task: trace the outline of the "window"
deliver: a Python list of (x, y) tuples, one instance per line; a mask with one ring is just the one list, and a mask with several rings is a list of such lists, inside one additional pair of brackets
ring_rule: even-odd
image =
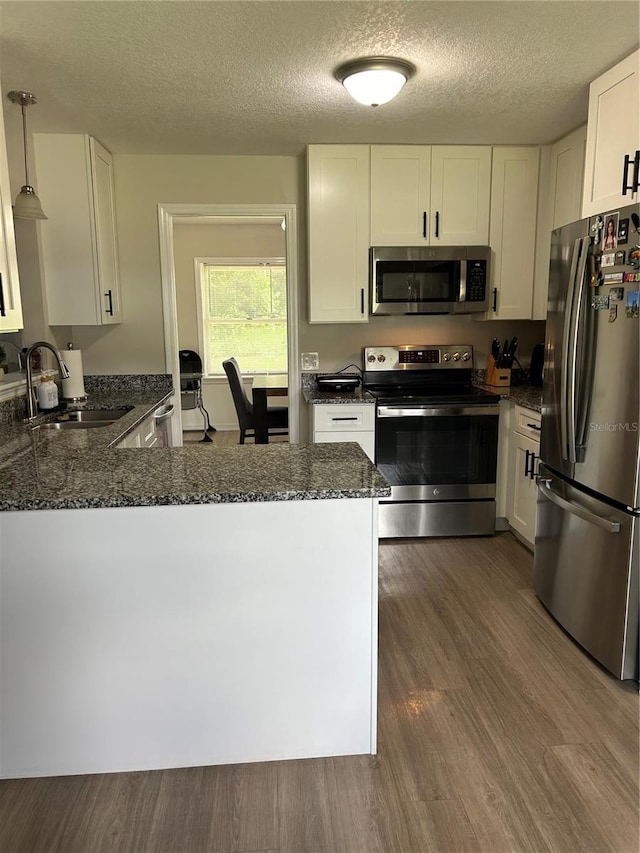
[(223, 373), (222, 362), (229, 357), (235, 357), (244, 373), (287, 372), (287, 313), (286, 268), (283, 259), (267, 259), (262, 261), (238, 262), (201, 262), (200, 267), (202, 329), (203, 333), (204, 370), (209, 375)]

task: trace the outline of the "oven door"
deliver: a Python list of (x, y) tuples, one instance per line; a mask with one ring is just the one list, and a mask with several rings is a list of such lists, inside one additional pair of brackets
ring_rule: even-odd
[(475, 404), (443, 404), (427, 405), (395, 403), (395, 405), (378, 404), (376, 426), (376, 465), (392, 487), (392, 501), (453, 501), (495, 498), (499, 405)]

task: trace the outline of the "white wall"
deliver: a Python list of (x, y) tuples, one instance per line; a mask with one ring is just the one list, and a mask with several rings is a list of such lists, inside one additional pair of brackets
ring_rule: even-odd
[[(279, 224), (257, 224), (251, 220), (246, 224), (221, 224), (209, 219), (206, 224), (181, 224), (178, 219), (174, 224), (174, 263), (175, 267), (179, 346), (183, 349), (192, 349), (202, 354), (198, 336), (197, 303), (197, 285), (194, 268), (194, 258), (199, 257), (239, 258), (250, 257), (284, 257), (286, 250), (286, 237)], [(212, 379), (203, 381), (203, 402), (216, 429), (237, 429), (237, 419), (227, 380)], [(185, 429), (202, 428), (203, 418), (199, 411), (192, 410), (183, 413), (183, 425)], [(277, 405), (284, 405), (280, 397)], [(250, 382), (246, 388), (250, 394)]]

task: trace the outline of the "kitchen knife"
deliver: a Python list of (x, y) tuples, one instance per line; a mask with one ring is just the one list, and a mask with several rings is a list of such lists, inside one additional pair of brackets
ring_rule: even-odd
[(509, 348), (509, 340), (505, 339), (502, 353), (500, 356), (498, 366), (502, 368), (508, 367), (507, 355)]
[(509, 344), (509, 348), (507, 354), (507, 362), (506, 366), (510, 368), (513, 366), (515, 355), (518, 345), (517, 337), (514, 336)]
[(494, 338), (491, 345), (491, 354), (497, 364), (500, 354), (500, 343), (498, 339)]

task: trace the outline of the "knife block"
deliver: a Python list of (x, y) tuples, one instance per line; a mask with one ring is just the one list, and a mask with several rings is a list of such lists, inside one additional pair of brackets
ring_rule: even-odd
[(485, 373), (485, 384), (495, 387), (509, 387), (511, 383), (511, 368), (498, 368), (495, 360), (493, 356), (489, 354), (487, 366)]

